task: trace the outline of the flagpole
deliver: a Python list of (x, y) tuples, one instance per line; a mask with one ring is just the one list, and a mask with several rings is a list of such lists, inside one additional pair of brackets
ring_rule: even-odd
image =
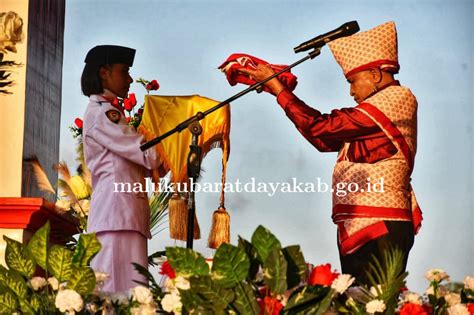
[(179, 124), (174, 128), (163, 134), (147, 142), (140, 146), (140, 150), (144, 151), (159, 143), (164, 139), (176, 133), (188, 128), (192, 134), (192, 142), (190, 146), (190, 150), (187, 163), (188, 173), (188, 177), (193, 179), (192, 184), (191, 191), (189, 192), (188, 209), (186, 247), (192, 249), (193, 247), (195, 208), (195, 201), (194, 186), (200, 173), (201, 155), (201, 149), (198, 145), (198, 138), (202, 131), (199, 121), (203, 119), (211, 113), (254, 90), (260, 93), (264, 84), (270, 80), (300, 64), (307, 60), (312, 59), (320, 54), (320, 48), (317, 48), (301, 59), (288, 66), (280, 71), (275, 73), (262, 81), (254, 84), (250, 86), (246, 89), (223, 101), (211, 108), (203, 112), (199, 112)]

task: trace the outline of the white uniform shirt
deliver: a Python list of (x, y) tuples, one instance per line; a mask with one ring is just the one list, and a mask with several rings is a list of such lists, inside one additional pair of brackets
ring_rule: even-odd
[[(114, 231), (121, 230), (131, 230), (140, 232), (146, 237), (151, 238), (149, 226), (150, 222), (150, 210), (146, 192), (114, 192), (114, 183), (129, 183), (132, 189), (135, 183), (141, 183), (144, 189), (145, 168), (154, 169), (160, 165), (160, 160), (153, 148), (143, 152), (138, 148), (144, 141), (143, 136), (137, 134), (133, 127), (129, 126), (122, 115), (116, 124), (107, 117), (107, 112), (112, 110), (119, 111), (100, 95), (91, 95), (84, 117), (83, 134), (84, 151), (86, 163), (91, 172), (93, 191), (88, 221), (88, 232)], [(120, 190), (120, 185), (116, 188)]]

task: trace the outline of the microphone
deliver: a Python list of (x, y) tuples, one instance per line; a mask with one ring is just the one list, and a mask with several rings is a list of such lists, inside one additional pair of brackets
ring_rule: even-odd
[(357, 33), (360, 29), (357, 21), (351, 21), (342, 25), (338, 28), (329, 32), (325, 33), (305, 42), (294, 48), (294, 52), (297, 53), (305, 51), (313, 48), (315, 49), (323, 47), (326, 43), (339, 38), (349, 36)]

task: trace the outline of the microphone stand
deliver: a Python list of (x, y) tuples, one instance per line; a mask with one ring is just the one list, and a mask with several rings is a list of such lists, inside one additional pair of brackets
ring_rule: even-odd
[(246, 89), (223, 101), (211, 108), (203, 112), (199, 112), (180, 123), (174, 128), (155, 138), (141, 145), (140, 149), (144, 151), (159, 143), (164, 139), (175, 133), (180, 132), (186, 128), (190, 130), (192, 134), (192, 142), (190, 146), (190, 151), (187, 162), (188, 177), (193, 180), (188, 202), (187, 242), (187, 248), (193, 248), (194, 227), (195, 207), (195, 200), (194, 187), (197, 179), (200, 173), (200, 166), (202, 153), (202, 149), (198, 145), (198, 138), (202, 131), (199, 121), (203, 119), (211, 113), (250, 92), (254, 90), (260, 93), (265, 83), (283, 73), (289, 70), (307, 60), (312, 59), (320, 54), (320, 48), (316, 48), (306, 56), (260, 82), (258, 82), (250, 86)]

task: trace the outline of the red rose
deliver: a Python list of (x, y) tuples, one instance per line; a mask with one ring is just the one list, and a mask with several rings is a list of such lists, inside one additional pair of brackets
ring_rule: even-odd
[(427, 310), (421, 305), (413, 303), (405, 303), (400, 310), (399, 314), (402, 315), (428, 315)]
[(126, 117), (126, 122), (129, 123), (130, 123), (130, 122), (132, 118), (130, 117)]
[(159, 82), (158, 84), (157, 80), (152, 80), (151, 82), (146, 85), (146, 90), (158, 90), (160, 86), (159, 87)]
[(282, 305), (281, 301), (276, 298), (272, 298), (268, 296), (266, 296), (263, 300), (259, 298), (258, 302), (260, 307), (260, 315), (278, 315), (283, 308), (283, 303)]
[(128, 98), (133, 106), (134, 106), (138, 103), (137, 102), (136, 98), (135, 93), (130, 93)]
[(114, 99), (111, 104), (114, 106), (119, 106), (119, 99), (118, 98), (114, 98)]
[(133, 109), (134, 105), (130, 99), (126, 98), (124, 100), (123, 98), (123, 103), (124, 109), (130, 112)]
[(329, 286), (332, 284), (333, 280), (337, 278), (339, 274), (339, 273), (335, 272), (331, 272), (331, 266), (330, 264), (326, 264), (324, 265), (320, 265), (315, 267), (312, 271), (308, 281), (308, 284), (312, 285), (316, 285)]
[(468, 310), (471, 315), (474, 314), (474, 303), (468, 303), (467, 306)]
[(83, 122), (80, 118), (76, 118), (74, 122), (76, 123), (74, 124), (78, 127), (76, 128), (82, 129), (83, 127)]
[(165, 275), (166, 275), (170, 278), (173, 279), (177, 276), (176, 275), (174, 270), (169, 263), (168, 259), (167, 261), (164, 262), (161, 267), (160, 274)]

